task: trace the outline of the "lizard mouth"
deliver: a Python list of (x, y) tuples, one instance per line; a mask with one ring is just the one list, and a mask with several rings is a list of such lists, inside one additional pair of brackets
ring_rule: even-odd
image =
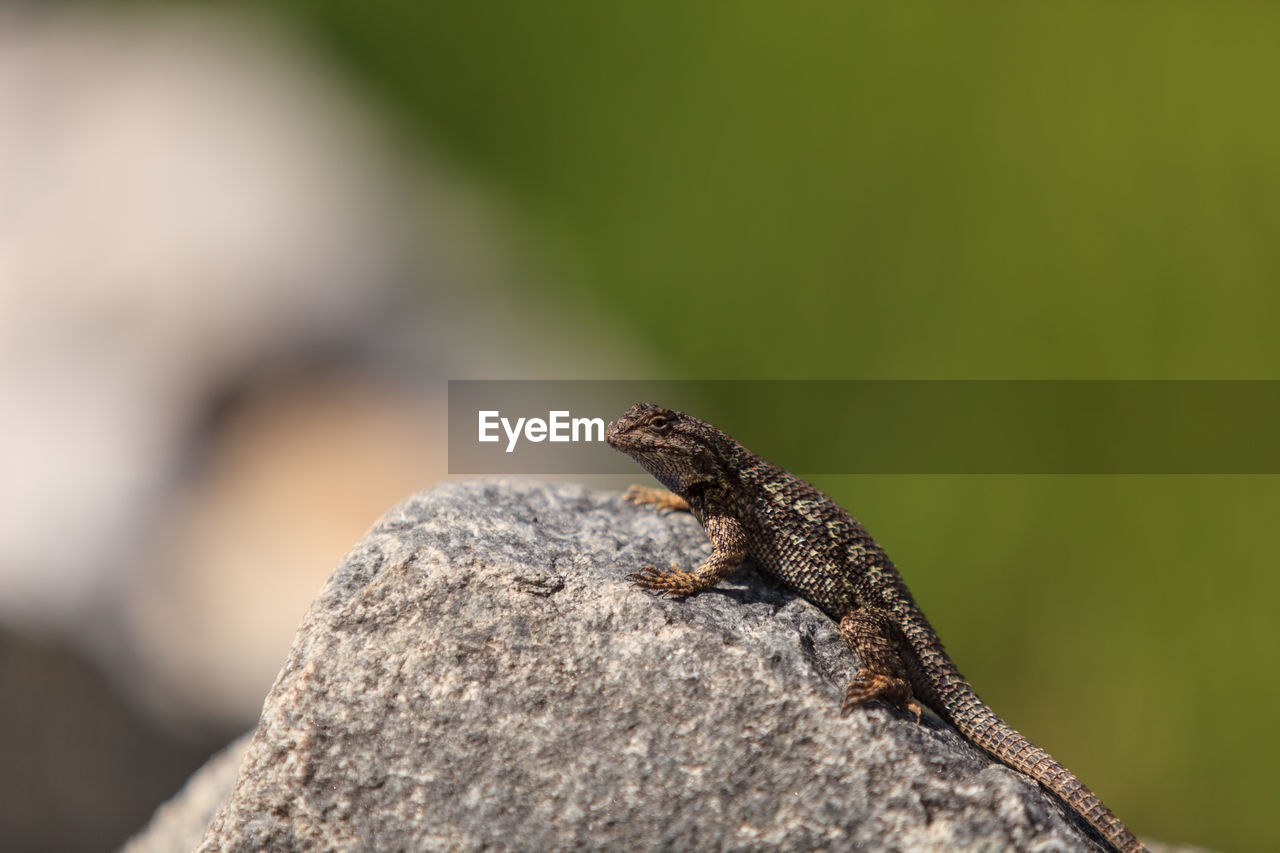
[(609, 444), (615, 445), (624, 439), (623, 426), (620, 419), (609, 423), (605, 432), (605, 439)]
[(635, 441), (633, 437), (618, 431), (616, 422), (609, 425), (605, 435), (606, 442), (611, 446), (617, 449), (629, 449), (635, 446)]
[(605, 439), (608, 444), (616, 449), (629, 453), (638, 452), (645, 452), (653, 449), (641, 437), (629, 432), (624, 432), (616, 421), (609, 425), (606, 431)]

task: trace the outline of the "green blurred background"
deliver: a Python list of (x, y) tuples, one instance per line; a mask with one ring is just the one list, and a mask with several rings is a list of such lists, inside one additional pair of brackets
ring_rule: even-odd
[[(431, 137), (462, 165), (511, 196), (553, 265), (546, 300), (596, 304), (663, 361), (668, 376), (711, 378), (1280, 378), (1280, 146), (1280, 9), (1264, 4), (894, 4), (662, 3), (639, 6), (513, 2), (504, 4), (279, 4), (402, 119), (407, 133)], [(1280, 482), (1274, 477), (832, 477), (819, 484), (853, 509), (894, 555), (966, 673), (999, 711), (1081, 774), (1140, 834), (1234, 850), (1278, 844), (1269, 779), (1280, 738), (1264, 720), (1280, 698), (1274, 623)], [(857, 440), (852, 426), (830, 442)]]
[[(549, 268), (543, 300), (596, 307), (631, 336), (618, 344), (657, 354), (670, 378), (1280, 378), (1280, 111), (1280, 9), (1263, 3), (1024, 4), (536, 3), (276, 3), (395, 116), (407, 137), (427, 139), (511, 201)], [(966, 673), (994, 707), (1073, 768), (1140, 834), (1228, 849), (1260, 849), (1280, 843), (1269, 781), (1280, 738), (1266, 720), (1280, 698), (1274, 622), (1280, 483), (1275, 477), (830, 477), (819, 484), (853, 509), (892, 553)], [(824, 440), (856, 441), (856, 423)]]
[[(671, 378), (1280, 378), (1280, 156), (1280, 8), (1269, 4), (1154, 2), (1118, 4), (556, 3), (272, 3), (277, 23), (296, 30), (387, 117), (405, 147), (442, 155), (504, 206), (539, 266), (533, 300), (552, 312), (603, 317), (619, 351)], [(1230, 850), (1275, 848), (1280, 832), (1270, 810), (1280, 735), (1266, 722), (1280, 697), (1273, 611), (1278, 595), (1277, 477), (873, 477), (827, 477), (817, 483), (854, 511), (892, 554), (964, 671), (994, 708), (1076, 771), (1139, 835)], [(814, 440), (856, 442), (856, 422)]]

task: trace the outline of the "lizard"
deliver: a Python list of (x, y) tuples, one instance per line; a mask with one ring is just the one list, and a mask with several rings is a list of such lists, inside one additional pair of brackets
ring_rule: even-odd
[(666, 488), (631, 487), (623, 498), (662, 512), (687, 511), (700, 523), (712, 545), (712, 553), (692, 571), (646, 567), (627, 576), (638, 587), (680, 598), (701, 592), (732, 575), (748, 557), (767, 574), (809, 601), (839, 625), (839, 633), (853, 648), (862, 666), (844, 693), (842, 716), (873, 699), (886, 700), (911, 712), (919, 722), (922, 703), (974, 745), (1002, 763), (1029, 776), (1066, 803), (1122, 853), (1145, 851), (1146, 847), (1074, 774), (1010, 726), (982, 701), (957, 668), (894, 565), (873, 537), (841, 506), (810, 483), (761, 458), (717, 428), (688, 414), (651, 403), (637, 403), (607, 428), (605, 438), (612, 447), (629, 455)]

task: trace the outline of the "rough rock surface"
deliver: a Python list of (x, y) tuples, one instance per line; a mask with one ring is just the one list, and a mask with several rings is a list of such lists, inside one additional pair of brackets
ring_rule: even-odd
[(679, 849), (1062, 850), (1103, 849), (1060, 804), (1030, 780), (986, 758), (936, 719), (918, 725), (906, 714), (876, 703), (842, 719), (837, 706), (857, 663), (828, 618), (748, 570), (691, 600), (675, 601), (631, 588), (623, 574), (647, 564), (692, 566), (710, 550), (696, 521), (622, 504), (618, 493), (522, 481), (456, 481), (411, 498), (387, 513), (341, 564), (310, 609), (268, 699), (231, 794), (209, 826), (199, 850)]

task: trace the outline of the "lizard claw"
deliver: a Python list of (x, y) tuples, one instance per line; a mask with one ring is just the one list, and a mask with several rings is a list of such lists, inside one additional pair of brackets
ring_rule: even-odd
[(680, 569), (678, 565), (674, 564), (668, 569), (660, 569), (649, 565), (636, 572), (628, 574), (627, 577), (639, 588), (659, 591), (678, 597), (690, 594), (697, 590), (695, 576)]
[(841, 716), (847, 716), (858, 706), (873, 699), (882, 699), (903, 708), (914, 715), (917, 723), (921, 721), (923, 708), (913, 697), (909, 684), (901, 678), (870, 671), (864, 668), (858, 672), (853, 682), (847, 687), (845, 698), (841, 706)]

